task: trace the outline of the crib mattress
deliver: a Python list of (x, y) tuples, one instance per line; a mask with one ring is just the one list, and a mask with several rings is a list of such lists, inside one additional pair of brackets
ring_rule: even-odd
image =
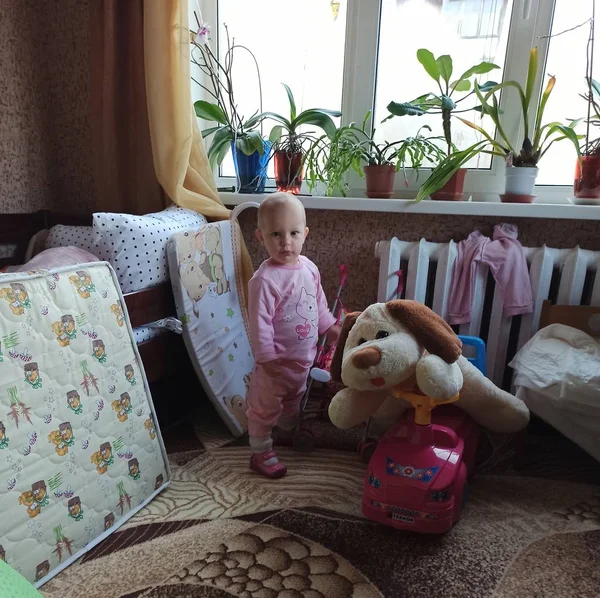
[(46, 272), (0, 275), (0, 484), (0, 557), (38, 587), (119, 527), (168, 484), (169, 470), (146, 379), (121, 292), (112, 267), (103, 261)]
[(171, 237), (167, 250), (171, 280), (178, 317), (182, 321), (184, 341), (196, 372), (208, 396), (223, 420), (235, 436), (241, 436), (247, 428), (246, 407), (246, 393), (254, 365), (254, 361), (246, 327), (245, 312), (238, 286), (241, 261), (240, 232), (237, 223), (224, 221), (209, 224), (196, 231), (177, 233)]

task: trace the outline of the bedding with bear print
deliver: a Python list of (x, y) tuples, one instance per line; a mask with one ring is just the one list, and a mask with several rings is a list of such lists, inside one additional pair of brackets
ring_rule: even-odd
[(168, 247), (169, 268), (178, 317), (182, 321), (184, 340), (197, 374), (207, 394), (223, 420), (235, 436), (241, 436), (247, 428), (246, 409), (246, 393), (250, 376), (255, 365), (246, 327), (238, 277), (241, 259), (240, 232), (237, 223), (226, 221), (206, 225), (197, 230), (177, 233), (171, 237)]

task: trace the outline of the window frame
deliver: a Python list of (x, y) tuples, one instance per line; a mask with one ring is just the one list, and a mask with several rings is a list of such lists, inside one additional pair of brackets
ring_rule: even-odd
[[(347, 0), (346, 32), (342, 97), (342, 124), (361, 122), (367, 111), (373, 111), (375, 102), (379, 36), (379, 28), (382, 0)], [(539, 50), (539, 62), (545, 67), (547, 58), (554, 13), (555, 0), (513, 0), (513, 5), (503, 75), (503, 80), (513, 79), (524, 82), (526, 78), (529, 50), (536, 45)], [(485, 169), (469, 169), (465, 181), (465, 191), (478, 201), (498, 201), (498, 194), (504, 191), (504, 161), (499, 157), (493, 157), (490, 167)], [(190, 24), (193, 28), (193, 10), (200, 10), (203, 21), (210, 24), (213, 47), (218, 47), (218, 0), (199, 0), (190, 4)], [(511, 140), (518, 140), (522, 134), (519, 102), (507, 102), (507, 94), (501, 93), (500, 104), (505, 116), (505, 122), (519, 122), (519, 127), (506, 128)], [(548, 203), (567, 203), (572, 185), (536, 185), (535, 194)], [(412, 172), (408, 172), (408, 187), (404, 183), (403, 177), (396, 176), (394, 194), (402, 198), (413, 198), (429, 169), (423, 169), (418, 180)], [(354, 173), (347, 173), (348, 196), (364, 197), (364, 180)], [(218, 189), (229, 190), (237, 185), (235, 177), (221, 176), (220, 169), (213, 171)], [(533, 97), (540, 98), (542, 87), (545, 83), (545, 77), (539, 77), (535, 87)], [(539, 100), (531, 103), (530, 118), (534, 117)], [(193, 100), (198, 99), (199, 88), (192, 85)], [(318, 186), (312, 195), (318, 196), (323, 195), (323, 189)], [(301, 194), (310, 194), (308, 187), (303, 183)], [(268, 179), (267, 187), (274, 186), (274, 179)], [(204, 121), (200, 121), (202, 129), (210, 125)]]

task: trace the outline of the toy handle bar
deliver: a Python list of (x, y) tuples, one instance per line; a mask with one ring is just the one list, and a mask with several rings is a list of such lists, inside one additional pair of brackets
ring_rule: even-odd
[(436, 399), (423, 394), (419, 394), (401, 389), (396, 387), (392, 389), (392, 395), (397, 399), (402, 399), (412, 404), (415, 410), (415, 424), (427, 426), (431, 424), (431, 411), (438, 405), (455, 402), (459, 399), (459, 394), (449, 399)]

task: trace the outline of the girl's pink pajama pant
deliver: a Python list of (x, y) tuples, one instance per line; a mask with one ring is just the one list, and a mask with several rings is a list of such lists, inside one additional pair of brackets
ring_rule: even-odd
[(308, 375), (313, 362), (304, 362), (284, 360), (278, 368), (277, 375), (273, 377), (266, 373), (262, 364), (256, 364), (250, 383), (247, 395), (248, 432), (250, 437), (269, 437), (272, 430), (281, 419), (291, 419), (298, 415), (300, 402), (305, 391)]

